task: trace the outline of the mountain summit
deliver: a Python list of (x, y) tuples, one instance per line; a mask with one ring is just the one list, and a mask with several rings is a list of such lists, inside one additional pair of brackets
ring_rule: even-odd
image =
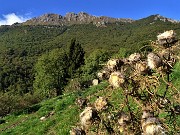
[(160, 21), (167, 22), (175, 23), (179, 23), (179, 21), (169, 18), (162, 16), (158, 14), (154, 16), (154, 19), (155, 21), (159, 19)]
[(45, 14), (39, 17), (36, 17), (29, 20), (24, 23), (26, 25), (59, 25), (63, 26), (64, 25), (81, 24), (87, 24), (92, 23), (97, 26), (106, 26), (104, 25), (108, 23), (121, 22), (126, 22), (130, 23), (134, 21), (135, 20), (129, 19), (119, 18), (115, 18), (103, 16), (94, 16), (84, 12), (80, 12), (77, 14), (73, 12), (70, 12), (63, 16), (56, 14)]

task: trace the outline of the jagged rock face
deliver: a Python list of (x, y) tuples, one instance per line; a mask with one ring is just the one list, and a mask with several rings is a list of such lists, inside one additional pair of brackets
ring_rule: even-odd
[(160, 21), (167, 22), (175, 23), (179, 23), (179, 21), (173, 20), (174, 19), (164, 17), (158, 14), (159, 15), (156, 15), (154, 19), (155, 21), (159, 19)]
[(71, 12), (69, 13), (68, 13), (64, 16), (63, 16), (56, 14), (46, 14), (39, 17), (35, 18), (29, 20), (22, 24), (29, 25), (64, 25), (81, 24), (87, 24), (92, 23), (97, 26), (99, 27), (102, 26), (106, 26), (104, 25), (108, 23), (121, 22), (125, 22), (130, 23), (134, 21), (130, 19), (113, 18), (104, 16), (98, 17), (90, 15), (84, 12), (79, 12), (78, 14)]
[(96, 18), (95, 17), (83, 12), (81, 12), (77, 14), (73, 13), (68, 13), (65, 15), (65, 19), (69, 22), (74, 23), (80, 23), (78, 24), (85, 23), (89, 23), (94, 22), (92, 21)]
[(34, 19), (29, 20), (23, 24), (32, 25), (50, 25), (48, 24), (57, 25), (63, 25), (64, 21), (64, 17), (60, 15), (56, 14), (45, 14), (37, 18), (32, 18)]

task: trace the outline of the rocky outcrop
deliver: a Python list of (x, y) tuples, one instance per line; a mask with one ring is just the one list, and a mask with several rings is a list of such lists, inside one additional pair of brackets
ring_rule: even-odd
[(63, 16), (56, 14), (45, 14), (39, 17), (34, 18), (29, 20), (22, 24), (29, 25), (65, 25), (82, 24), (87, 24), (92, 23), (98, 27), (105, 26), (106, 26), (107, 23), (124, 22), (130, 23), (134, 21), (130, 19), (113, 18), (104, 16), (97, 17), (97, 16), (90, 15), (84, 12), (79, 12), (78, 14), (71, 12), (69, 13), (68, 13), (64, 16)]
[(64, 17), (60, 15), (56, 14), (45, 14), (41, 16), (36, 18), (33, 18), (29, 20), (24, 23), (26, 25), (51, 25), (49, 24), (54, 25), (63, 25), (64, 23)]
[(172, 18), (167, 18), (162, 16), (158, 14), (156, 15), (155, 15), (154, 19), (155, 21), (158, 20), (165, 22), (178, 23), (179, 23), (179, 21), (171, 19)]

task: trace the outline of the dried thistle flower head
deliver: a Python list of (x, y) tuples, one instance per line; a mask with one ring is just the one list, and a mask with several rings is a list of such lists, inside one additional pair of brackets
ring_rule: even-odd
[(121, 111), (117, 114), (118, 118), (119, 129), (121, 133), (125, 134), (127, 130), (127, 127), (130, 122), (130, 118), (125, 112)]
[(118, 117), (118, 121), (119, 125), (127, 125), (129, 123), (130, 119), (128, 115), (124, 112), (119, 112)]
[(165, 135), (165, 131), (159, 119), (155, 117), (154, 116), (153, 112), (151, 110), (145, 109), (143, 111), (141, 123), (142, 129), (143, 130), (143, 134), (148, 135)]
[(84, 129), (88, 129), (94, 120), (98, 118), (98, 115), (95, 109), (91, 107), (86, 107), (82, 113), (80, 114), (80, 118), (81, 124), (83, 128)]
[(86, 105), (87, 107), (87, 99), (83, 98), (77, 98), (76, 101), (76, 103), (81, 109), (85, 107)]
[(142, 122), (142, 126), (143, 134), (148, 135), (165, 135), (165, 130), (161, 124), (160, 123), (159, 119), (158, 119), (154, 117), (150, 117), (148, 118)]
[(70, 135), (86, 135), (85, 131), (78, 127), (74, 128), (70, 130)]
[(143, 110), (142, 119), (147, 119), (145, 118), (153, 117), (154, 116), (153, 112), (152, 112), (149, 110)]
[(131, 54), (128, 59), (130, 62), (136, 62), (140, 60), (141, 59), (141, 55), (138, 53), (133, 53), (135, 54)]
[(125, 81), (125, 79), (124, 75), (120, 72), (116, 71), (118, 72), (115, 72), (111, 73), (109, 80), (110, 85), (111, 85), (116, 88), (120, 87)]
[(108, 68), (104, 68), (100, 73), (99, 71), (97, 75), (100, 80), (102, 80), (109, 79), (110, 75), (110, 70)]
[(147, 56), (148, 67), (151, 69), (154, 69), (160, 67), (162, 65), (162, 61), (160, 57), (157, 55), (153, 53), (149, 53)]
[(108, 103), (106, 99), (102, 97), (99, 97), (95, 102), (94, 104), (95, 108), (97, 111), (101, 111), (107, 109), (108, 105)]
[(114, 71), (118, 70), (124, 63), (122, 60), (118, 59), (110, 59), (107, 63), (107, 67), (109, 70)]
[(176, 33), (172, 30), (168, 30), (170, 31), (167, 31), (158, 35), (157, 38), (157, 42), (161, 45), (165, 45), (165, 47), (168, 43), (169, 44), (176, 42)]
[(106, 74), (101, 73), (103, 72), (99, 72), (98, 71), (97, 76), (100, 80), (103, 80), (105, 75)]
[(147, 62), (143, 61), (145, 62), (140, 62), (136, 63), (135, 68), (135, 72), (138, 74), (147, 74), (148, 72), (148, 67)]

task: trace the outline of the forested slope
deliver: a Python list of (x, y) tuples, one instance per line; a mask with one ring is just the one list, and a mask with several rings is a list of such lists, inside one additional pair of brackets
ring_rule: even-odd
[[(67, 51), (72, 39), (75, 38), (81, 45), (85, 51), (85, 58), (87, 59), (94, 50), (100, 49), (109, 53), (108, 57), (109, 57), (118, 53), (123, 53), (122, 55), (126, 56), (134, 52), (146, 51), (151, 51), (151, 47), (143, 47), (149, 45), (151, 41), (149, 40), (155, 40), (158, 33), (162, 33), (163, 31), (172, 29), (176, 32), (179, 37), (180, 33), (180, 24), (167, 21), (162, 21), (159, 19), (155, 19), (156, 15), (155, 15), (135, 21), (131, 22), (125, 22), (107, 23), (105, 27), (98, 27), (92, 23), (88, 24), (76, 24), (67, 26), (49, 25), (33, 25), (15, 24), (11, 26), (0, 26), (0, 91), (3, 93), (7, 93), (11, 95), (23, 95), (28, 93), (33, 94), (34, 92), (33, 85), (36, 71), (35, 70), (35, 65), (39, 57), (44, 54), (50, 52), (54, 49), (60, 48)], [(79, 71), (80, 74), (83, 71)]]

